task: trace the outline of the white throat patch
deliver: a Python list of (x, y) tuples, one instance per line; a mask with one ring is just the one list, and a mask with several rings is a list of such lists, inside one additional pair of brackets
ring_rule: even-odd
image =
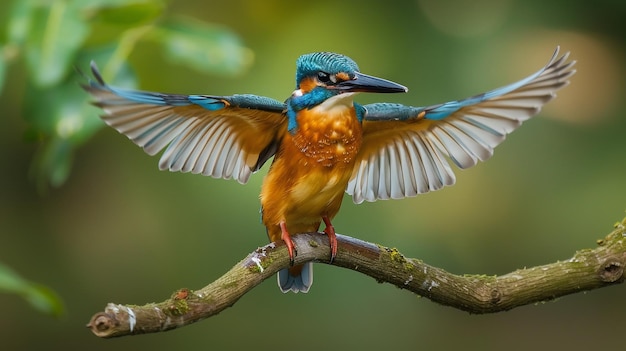
[(353, 92), (348, 93), (342, 93), (329, 98), (317, 106), (316, 105), (316, 109), (319, 109), (324, 112), (331, 112), (336, 109), (344, 109), (353, 107), (353, 96), (357, 93)]

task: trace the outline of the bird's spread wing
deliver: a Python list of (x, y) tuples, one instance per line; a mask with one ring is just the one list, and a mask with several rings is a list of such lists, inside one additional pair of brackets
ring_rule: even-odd
[(416, 107), (385, 103), (366, 105), (363, 126), (363, 142), (346, 192), (352, 196), (355, 203), (413, 196), (454, 184), (455, 177), (447, 158), (462, 169), (470, 167), (492, 156), (494, 148), (524, 121), (538, 113), (543, 105), (553, 98), (557, 90), (568, 84), (568, 78), (576, 72), (571, 69), (575, 62), (567, 61), (568, 53), (557, 59), (558, 47), (549, 63), (536, 73), (515, 83), (470, 98), (427, 107)]
[(107, 124), (126, 136), (149, 154), (154, 155), (167, 146), (159, 162), (160, 169), (164, 170), (199, 173), (217, 178), (234, 179), (242, 183), (246, 183), (251, 173), (259, 169), (276, 151), (280, 129), (286, 129), (287, 120), (283, 112), (285, 108), (284, 104), (269, 98), (253, 95), (214, 96), (202, 95), (182, 95), (157, 93), (123, 89), (107, 85), (101, 77), (94, 63), (91, 69), (96, 80), (92, 80), (83, 87), (95, 97), (95, 105), (101, 107), (105, 113), (102, 118)]

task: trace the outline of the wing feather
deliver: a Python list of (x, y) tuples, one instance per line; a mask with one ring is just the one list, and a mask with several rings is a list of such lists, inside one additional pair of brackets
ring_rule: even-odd
[(363, 143), (358, 155), (353, 173), (346, 190), (356, 203), (413, 196), (454, 184), (456, 180), (448, 159), (461, 169), (468, 168), (488, 159), (493, 155), (494, 150), (508, 135), (525, 121), (538, 113), (543, 105), (555, 97), (556, 91), (568, 84), (568, 78), (576, 72), (572, 68), (576, 61), (568, 61), (568, 52), (557, 59), (558, 47), (549, 63), (543, 68), (532, 75), (515, 83), (469, 98), (426, 107), (416, 107), (386, 103), (366, 105), (363, 126)]
[[(400, 175), (402, 180), (401, 183), (404, 194), (410, 193), (414, 193), (417, 186), (415, 179), (415, 174), (411, 170), (411, 157), (408, 149), (406, 144), (401, 140), (396, 140), (395, 145), (397, 153), (399, 160), (399, 167)], [(405, 162), (402, 160), (407, 160), (410, 162)]]
[(95, 79), (82, 86), (95, 97), (95, 105), (101, 107), (104, 111), (102, 118), (107, 124), (126, 136), (150, 155), (155, 155), (165, 148), (159, 162), (160, 169), (173, 171), (188, 172), (226, 179), (233, 178), (241, 183), (245, 183), (252, 172), (258, 170), (267, 159), (271, 158), (276, 150), (274, 146), (278, 143), (287, 127), (284, 104), (269, 98), (251, 95), (216, 96), (167, 94), (123, 89), (107, 85), (101, 77), (96, 66), (92, 63), (92, 72)]

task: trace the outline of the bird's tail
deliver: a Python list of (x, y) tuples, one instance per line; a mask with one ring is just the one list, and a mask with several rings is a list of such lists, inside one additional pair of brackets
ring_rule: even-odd
[(280, 290), (284, 293), (291, 291), (295, 293), (301, 292), (306, 293), (308, 292), (313, 282), (313, 262), (307, 262), (301, 265), (296, 265), (287, 269), (283, 269), (278, 272), (278, 283)]

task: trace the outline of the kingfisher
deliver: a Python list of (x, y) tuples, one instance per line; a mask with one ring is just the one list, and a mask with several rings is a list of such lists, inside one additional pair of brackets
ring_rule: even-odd
[(308, 292), (313, 282), (313, 262), (294, 265), (297, 249), (291, 238), (294, 234), (318, 231), (323, 221), (330, 245), (330, 261), (334, 259), (338, 250), (335, 230), (331, 222), (340, 209), (344, 192), (350, 195), (355, 203), (410, 197), (455, 184), (456, 179), (449, 161), (461, 169), (469, 168), (491, 157), (496, 146), (525, 121), (539, 112), (543, 105), (555, 97), (555, 92), (569, 83), (568, 79), (575, 71), (567, 53), (559, 57), (558, 46), (547, 65), (531, 75), (514, 83), (468, 98), (430, 106), (418, 107), (394, 103), (359, 104), (353, 100), (357, 93), (405, 93), (409, 89), (395, 82), (361, 73), (355, 61), (344, 55), (328, 52), (307, 53), (297, 58), (295, 91), (283, 102), (267, 97), (249, 94), (238, 94), (229, 96), (170, 94), (126, 89), (106, 84), (95, 63), (91, 63), (92, 78), (83, 86), (95, 99), (94, 104), (102, 109), (104, 122), (126, 136), (151, 156), (165, 149), (160, 158), (159, 169), (177, 172), (189, 172), (217, 178), (233, 179), (243, 184), (273, 156), (271, 165), (263, 182), (260, 196), (262, 219), (271, 242), (285, 242), (292, 265), (278, 272), (278, 284), (282, 292)]

